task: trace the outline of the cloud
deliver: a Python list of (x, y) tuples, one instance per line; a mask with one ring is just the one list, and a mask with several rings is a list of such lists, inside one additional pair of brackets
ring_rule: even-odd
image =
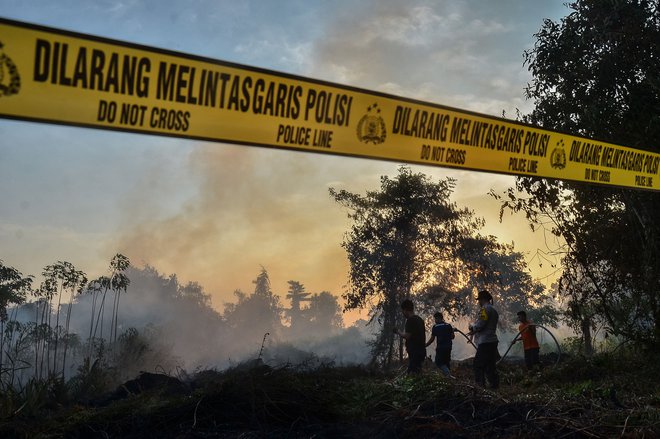
[[(326, 79), (437, 103), (499, 115), (504, 110), (511, 115), (516, 108), (530, 109), (522, 102), (523, 88), (530, 75), (522, 67), (522, 53), (531, 36), (521, 31), (522, 16), (512, 15), (510, 10), (493, 8), (485, 12), (472, 1), (409, 2), (381, 1), (350, 8), (350, 12), (337, 13), (324, 28), (325, 35), (317, 40), (310, 51), (313, 61), (309, 75)], [(519, 53), (509, 48), (519, 47)]]

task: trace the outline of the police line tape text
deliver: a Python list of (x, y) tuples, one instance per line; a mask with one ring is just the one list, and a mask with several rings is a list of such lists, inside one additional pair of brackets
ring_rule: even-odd
[(421, 148), (420, 159), (451, 164), (455, 164), (464, 165), (466, 161), (467, 150), (449, 148), (438, 146), (434, 146), (423, 144)]
[(597, 169), (585, 168), (585, 180), (589, 181), (608, 182), (610, 181), (611, 174), (610, 171), (601, 170)]
[(313, 129), (308, 127), (280, 124), (277, 133), (276, 142), (291, 145), (312, 146), (317, 147), (328, 148), (332, 147), (331, 143), (333, 139), (333, 131), (329, 130)]
[[(190, 126), (190, 112), (159, 107), (154, 107), (147, 113), (148, 106), (135, 104), (121, 103), (121, 107), (114, 101), (110, 101), (100, 100), (97, 116), (97, 122), (106, 122), (112, 124), (116, 122), (122, 125), (136, 126), (143, 127), (145, 123), (145, 115), (149, 113), (148, 120), (148, 126), (153, 129), (176, 131), (187, 131)], [(116, 119), (119, 111), (119, 120)]]
[(146, 99), (152, 97), (160, 100), (192, 105), (296, 119), (300, 117), (307, 121), (339, 126), (349, 126), (353, 97), (346, 93), (312, 88), (304, 89), (301, 85), (290, 84), (253, 74), (236, 74), (225, 71), (198, 67), (178, 63), (161, 61), (156, 64), (149, 56), (138, 56), (116, 51), (107, 52), (100, 48), (71, 46), (67, 43), (37, 38), (35, 44), (35, 56), (32, 80), (36, 82), (130, 96)]
[(538, 160), (529, 160), (524, 158), (510, 157), (509, 160), (508, 170), (516, 172), (524, 172), (537, 174), (538, 170)]

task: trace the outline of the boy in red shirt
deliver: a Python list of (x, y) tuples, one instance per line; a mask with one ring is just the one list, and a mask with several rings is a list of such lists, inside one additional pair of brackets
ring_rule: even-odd
[(527, 319), (526, 311), (519, 311), (517, 315), (520, 323), (519, 326), (520, 339), (514, 341), (522, 341), (524, 350), (524, 354), (527, 370), (531, 370), (536, 365), (540, 365), (539, 352), (540, 350), (538, 341), (536, 337), (536, 328), (531, 321)]

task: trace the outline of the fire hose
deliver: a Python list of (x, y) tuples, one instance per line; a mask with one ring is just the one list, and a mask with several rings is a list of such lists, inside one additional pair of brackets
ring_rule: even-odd
[[(560, 360), (561, 354), (561, 348), (559, 343), (555, 337), (552, 332), (543, 326), (539, 325), (533, 325), (534, 327), (543, 329), (549, 334), (555, 343), (557, 348), (557, 357), (554, 365), (558, 364)], [(497, 363), (501, 362), (508, 354), (509, 352), (523, 332), (529, 329), (529, 325), (521, 331), (516, 335), (503, 356), (497, 361)], [(460, 330), (461, 329), (454, 328), (454, 332), (457, 332), (464, 336), (468, 343), (472, 345), (476, 350), (477, 347), (469, 336)]]

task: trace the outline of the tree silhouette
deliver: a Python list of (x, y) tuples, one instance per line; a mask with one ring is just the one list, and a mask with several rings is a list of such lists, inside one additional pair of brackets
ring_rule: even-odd
[[(100, 356), (103, 344), (103, 330), (104, 322), (106, 297), (109, 290), (115, 291), (111, 315), (110, 333), (109, 337), (110, 341), (116, 341), (117, 337), (117, 325), (120, 295), (123, 290), (125, 292), (130, 283), (126, 273), (130, 266), (130, 262), (128, 258), (121, 254), (116, 254), (111, 260), (109, 270), (111, 275), (107, 276), (102, 276), (90, 282), (87, 288), (87, 292), (92, 295), (92, 303), (90, 323), (90, 330), (88, 340), (88, 361), (91, 368), (91, 360), (96, 338), (98, 332), (100, 341), (99, 352)], [(98, 302), (100, 297), (100, 305)]]
[[(5, 326), (8, 320), (7, 308), (11, 305), (19, 305), (25, 302), (27, 294), (31, 291), (32, 276), (24, 277), (19, 271), (12, 267), (6, 266), (0, 259), (0, 376), (2, 373), (5, 348)], [(11, 343), (11, 338), (8, 342)]]
[[(343, 295), (347, 309), (363, 308), (372, 303), (374, 314), (384, 326), (375, 342), (373, 352), (374, 360), (381, 359), (388, 367), (395, 356), (393, 328), (402, 326), (400, 302), (419, 293), (452, 268), (460, 242), (468, 237), (480, 226), (481, 222), (473, 219), (471, 211), (460, 209), (450, 199), (455, 183), (451, 178), (432, 183), (424, 174), (414, 174), (408, 167), (401, 167), (396, 178), (381, 177), (381, 189), (377, 192), (370, 191), (364, 196), (330, 188), (330, 194), (336, 201), (350, 210), (349, 216), (353, 221), (350, 232), (346, 235), (342, 246), (346, 249), (350, 264), (349, 280), (351, 289)], [(398, 358), (402, 357), (402, 345), (399, 343)]]
[(305, 292), (305, 288), (299, 281), (288, 280), (289, 288), (286, 298), (291, 300), (291, 308), (287, 312), (290, 319), (290, 327), (292, 332), (295, 333), (299, 330), (302, 322), (303, 314), (301, 308), (301, 302), (309, 301), (310, 293)]
[[(558, 23), (547, 19), (536, 35), (536, 44), (524, 56), (534, 79), (526, 90), (527, 97), (534, 100), (535, 109), (523, 119), (530, 123), (632, 147), (660, 152), (660, 61), (660, 7), (657, 1), (635, 0), (579, 0), (568, 5), (574, 11)], [(660, 279), (660, 192), (591, 186), (576, 182), (554, 181), (532, 178), (520, 178), (502, 201), (503, 208), (524, 212), (535, 227), (547, 227), (565, 242), (563, 263), (565, 282), (559, 282), (559, 294), (579, 307), (581, 302), (573, 300), (574, 273), (579, 273), (582, 287), (586, 281), (598, 302), (597, 310), (612, 332), (656, 347), (660, 337), (660, 303), (657, 299)], [(581, 319), (584, 313), (570, 313)]]
[(321, 336), (326, 336), (331, 335), (342, 328), (343, 322), (341, 312), (341, 308), (336, 297), (329, 292), (325, 291), (312, 295), (309, 300), (309, 306), (306, 312), (309, 322), (310, 331)]
[(235, 340), (240, 340), (244, 349), (253, 349), (256, 353), (265, 333), (269, 332), (273, 338), (281, 333), (282, 326), (281, 321), (281, 309), (278, 297), (274, 295), (271, 289), (269, 276), (266, 269), (262, 267), (260, 272), (254, 282), (255, 286), (254, 293), (247, 295), (238, 289), (234, 292), (237, 302), (225, 305), (224, 317), (232, 333)]
[[(342, 245), (346, 249), (350, 264), (349, 291), (344, 294), (347, 310), (372, 306), (372, 318), (378, 318), (382, 328), (373, 345), (373, 360), (382, 360), (387, 367), (395, 356), (393, 328), (403, 326), (400, 304), (404, 298), (414, 298), (419, 306), (417, 312), (441, 309), (449, 315), (455, 317), (470, 315), (476, 305), (474, 298), (475, 290), (487, 288), (506, 305), (502, 308), (504, 319), (512, 324), (515, 320), (512, 316), (520, 309), (536, 309), (545, 322), (556, 323), (556, 312), (546, 301), (543, 285), (531, 278), (521, 254), (514, 251), (512, 246), (499, 244), (493, 236), (483, 236), (478, 233), (484, 222), (467, 209), (461, 208), (449, 200), (455, 184), (452, 178), (433, 183), (425, 174), (413, 174), (408, 167), (401, 167), (396, 178), (381, 177), (381, 190), (361, 196), (344, 191), (329, 190), (335, 200), (350, 209), (349, 216), (354, 222)], [(402, 358), (402, 345), (399, 344), (398, 356)]]

